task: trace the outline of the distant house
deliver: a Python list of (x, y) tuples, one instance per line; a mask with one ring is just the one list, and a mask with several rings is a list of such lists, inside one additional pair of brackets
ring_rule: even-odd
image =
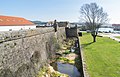
[(61, 27), (70, 27), (70, 23), (66, 21), (67, 22), (58, 22), (58, 26)]
[(54, 23), (54, 21), (51, 21), (47, 22), (46, 26), (52, 26)]
[[(59, 28), (60, 27), (70, 27), (70, 23), (66, 21), (62, 21), (64, 22), (57, 22)], [(55, 21), (51, 21), (47, 22), (46, 26), (53, 26), (54, 22)]]
[(103, 26), (102, 24), (100, 28), (113, 28), (112, 25), (113, 24), (103, 24)]
[(120, 24), (112, 24), (113, 27), (115, 31), (120, 31)]
[(32, 29), (36, 28), (36, 25), (33, 23), (23, 18), (18, 17), (6, 16), (1, 16), (0, 14), (0, 31), (6, 31), (15, 30), (28, 29)]
[(110, 32), (114, 32), (113, 28), (100, 28), (99, 27), (98, 32), (108, 32), (106, 33)]
[(103, 26), (102, 24), (98, 30), (100, 32), (108, 32), (106, 33), (110, 32), (114, 32), (114, 30), (112, 26), (112, 24), (103, 24)]

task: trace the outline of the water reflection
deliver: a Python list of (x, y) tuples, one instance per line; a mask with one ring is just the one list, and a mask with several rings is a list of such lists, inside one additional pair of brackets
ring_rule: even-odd
[(65, 64), (58, 62), (56, 63), (52, 63), (53, 68), (58, 71), (62, 73), (67, 74), (71, 77), (80, 77), (80, 73), (77, 68), (73, 65), (69, 64)]

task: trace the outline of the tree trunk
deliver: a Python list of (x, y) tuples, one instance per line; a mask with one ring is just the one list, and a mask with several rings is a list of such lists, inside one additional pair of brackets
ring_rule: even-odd
[(93, 42), (96, 42), (96, 35), (94, 35), (93, 38)]
[(91, 34), (93, 38), (93, 42), (97, 42), (96, 41), (97, 32), (93, 31)]

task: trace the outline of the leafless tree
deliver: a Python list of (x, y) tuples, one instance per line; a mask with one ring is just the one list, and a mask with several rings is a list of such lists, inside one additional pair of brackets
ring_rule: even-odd
[(80, 11), (81, 17), (80, 18), (85, 24), (91, 32), (91, 34), (93, 37), (93, 42), (96, 42), (96, 35), (97, 37), (99, 27), (103, 24), (107, 22), (108, 18), (106, 17), (108, 16), (106, 12), (104, 12), (102, 7), (100, 7), (95, 3), (92, 3), (88, 4), (83, 4), (85, 5), (81, 6)]

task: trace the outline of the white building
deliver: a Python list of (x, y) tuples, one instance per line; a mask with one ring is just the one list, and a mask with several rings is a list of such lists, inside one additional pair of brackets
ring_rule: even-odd
[(98, 32), (108, 32), (106, 33), (110, 32), (114, 32), (113, 28), (100, 28), (99, 27)]
[(112, 26), (112, 24), (105, 24), (101, 25), (101, 27), (97, 30), (100, 32), (108, 32), (106, 33), (110, 32), (114, 32), (114, 30)]
[(112, 24), (104, 24), (100, 26), (102, 27), (100, 28), (113, 28)]
[(32, 29), (36, 28), (36, 25), (33, 23), (23, 18), (18, 17), (6, 16), (1, 16), (0, 14), (0, 31), (6, 31), (15, 30), (28, 29)]

